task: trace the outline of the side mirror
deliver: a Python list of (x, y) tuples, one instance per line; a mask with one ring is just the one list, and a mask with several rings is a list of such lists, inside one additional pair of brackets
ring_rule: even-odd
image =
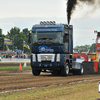
[(28, 43), (31, 43), (30, 36), (31, 38), (31, 33), (29, 31), (28, 36)]
[(69, 35), (67, 34), (66, 33), (63, 37), (63, 42), (66, 43), (64, 42), (69, 42)]

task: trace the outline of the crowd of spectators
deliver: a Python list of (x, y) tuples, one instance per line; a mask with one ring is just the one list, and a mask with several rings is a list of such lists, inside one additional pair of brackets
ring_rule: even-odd
[(24, 54), (6, 54), (8, 53), (4, 54), (0, 53), (2, 54), (0, 54), (1, 58), (22, 58), (27, 59), (25, 58), (30, 58), (30, 55)]

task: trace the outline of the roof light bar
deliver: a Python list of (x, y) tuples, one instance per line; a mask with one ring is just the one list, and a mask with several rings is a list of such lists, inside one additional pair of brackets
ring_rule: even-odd
[(43, 25), (47, 25), (45, 24), (50, 25), (55, 25), (57, 23), (54, 21), (41, 21), (40, 24)]

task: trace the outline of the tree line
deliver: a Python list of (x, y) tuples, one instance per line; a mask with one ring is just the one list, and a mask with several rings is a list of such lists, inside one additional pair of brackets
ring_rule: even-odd
[[(30, 47), (30, 44), (28, 44), (28, 38), (27, 40), (28, 33), (31, 31), (27, 29), (29, 28), (26, 28), (21, 31), (20, 28), (16, 27), (12, 28), (11, 29), (8, 33), (7, 31), (7, 33), (5, 36), (2, 32), (2, 30), (0, 27), (0, 50), (7, 50), (9, 47), (9, 50), (15, 51), (13, 50), (17, 49), (22, 50), (23, 52), (23, 49), (25, 53), (30, 53), (30, 50), (26, 49), (28, 48), (23, 48), (23, 41), (25, 41)], [(8, 39), (12, 40), (12, 45), (4, 45), (4, 38), (8, 38)]]
[[(30, 53), (30, 49), (29, 51), (27, 48), (23, 48), (23, 43), (24, 40), (30, 47), (30, 44), (28, 44), (28, 38), (27, 40), (28, 33), (31, 31), (27, 29), (29, 28), (26, 28), (21, 31), (20, 28), (16, 27), (13, 28), (10, 28), (12, 29), (8, 32), (7, 33), (5, 36), (2, 32), (2, 30), (0, 27), (0, 50), (7, 50), (8, 48), (13, 51), (16, 49), (18, 49), (23, 51), (23, 49), (24, 49), (25, 54), (26, 53)], [(75, 51), (82, 52), (88, 52), (89, 48), (90, 50), (90, 52), (96, 52), (96, 44), (95, 43), (91, 45), (78, 46), (74, 47), (74, 51), (77, 52)], [(6, 45), (8, 46), (4, 45), (4, 38), (8, 38), (8, 39), (12, 40), (13, 45)]]
[(96, 43), (92, 43), (94, 44), (90, 45), (78, 46), (74, 47), (74, 51), (77, 52), (88, 52), (89, 48), (90, 49), (90, 53), (95, 52), (96, 52)]

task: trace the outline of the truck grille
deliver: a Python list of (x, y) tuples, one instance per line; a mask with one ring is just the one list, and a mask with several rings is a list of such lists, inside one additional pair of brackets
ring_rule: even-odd
[(37, 55), (38, 61), (38, 62), (45, 61), (49, 61), (54, 62), (55, 54), (39, 54)]

